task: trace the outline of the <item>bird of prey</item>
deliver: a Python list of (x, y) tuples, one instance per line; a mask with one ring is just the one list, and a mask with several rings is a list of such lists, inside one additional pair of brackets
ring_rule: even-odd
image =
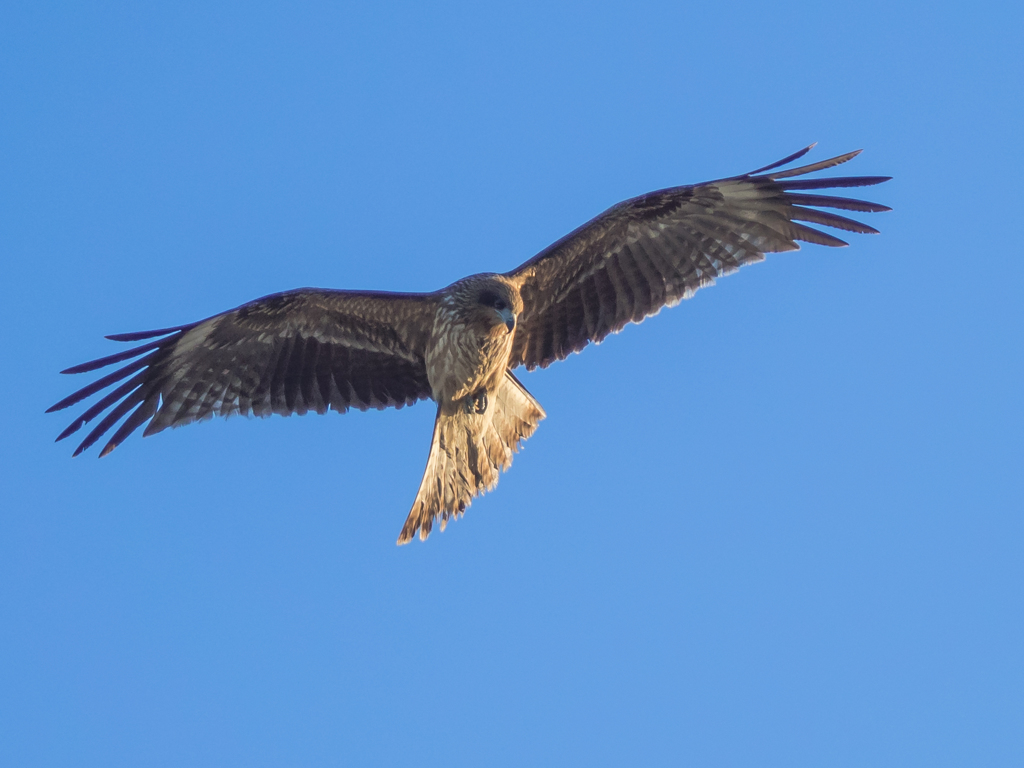
[(214, 416), (292, 414), (405, 406), (430, 397), (438, 407), (425, 473), (397, 543), (427, 538), (436, 519), (443, 530), (448, 520), (462, 514), (475, 496), (493, 488), (522, 442), (533, 434), (546, 412), (513, 374), (514, 368), (542, 368), (688, 297), (745, 264), (763, 260), (765, 253), (799, 249), (798, 241), (834, 247), (848, 244), (810, 224), (858, 233), (878, 233), (874, 228), (821, 208), (880, 213), (891, 209), (875, 203), (807, 191), (874, 185), (889, 179), (876, 176), (798, 178), (845, 163), (860, 153), (852, 152), (805, 166), (779, 170), (807, 153), (813, 145), (772, 164), (739, 176), (652, 192), (616, 204), (510, 272), (474, 274), (433, 293), (397, 293), (304, 288), (271, 295), (194, 323), (157, 330), (107, 336), (113, 341), (146, 343), (63, 371), (77, 374), (131, 361), (52, 406), (48, 412), (66, 408), (111, 386), (118, 385), (81, 414), (56, 439), (62, 440), (110, 409), (74, 452), (77, 456), (126, 417), (99, 454), (105, 456), (148, 420), (144, 436)]

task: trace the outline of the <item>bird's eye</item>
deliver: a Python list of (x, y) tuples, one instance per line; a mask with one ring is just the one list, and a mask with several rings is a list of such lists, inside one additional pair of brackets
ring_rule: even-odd
[(479, 299), (480, 303), (484, 306), (495, 308), (500, 311), (505, 309), (508, 305), (497, 293), (487, 290), (482, 293)]

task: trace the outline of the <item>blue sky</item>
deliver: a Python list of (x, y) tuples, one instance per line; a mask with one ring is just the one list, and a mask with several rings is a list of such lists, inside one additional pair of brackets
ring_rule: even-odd
[[(8, 406), (0, 452), (0, 762), (16, 766), (537, 765), (1020, 765), (1024, 759), (1024, 407), (1024, 264), (1016, 230), (1021, 218), (1022, 13), (1007, 4), (836, 3), (442, 4), (5, 4), (0, 12), (0, 198), (2, 400)], [(882, 235), (853, 237), (851, 248), (779, 254), (572, 359), (522, 378), (549, 414), (495, 491), (428, 543), (394, 547), (426, 460), (434, 408), (285, 419), (215, 421), (128, 442), (102, 462), (52, 441), (69, 417), (42, 413), (79, 383), (56, 371), (119, 349), (102, 335), (186, 323), (272, 292), (304, 286), (431, 291), (471, 272), (508, 270), (615, 202), (652, 189), (743, 173), (815, 141), (813, 160), (864, 147), (849, 172), (896, 177), (866, 196), (895, 210), (865, 217)]]

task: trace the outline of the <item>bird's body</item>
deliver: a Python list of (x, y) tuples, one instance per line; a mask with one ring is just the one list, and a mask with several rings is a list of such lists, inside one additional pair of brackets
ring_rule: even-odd
[(545, 412), (511, 372), (517, 367), (541, 368), (685, 298), (744, 264), (762, 260), (765, 252), (797, 249), (799, 240), (835, 247), (846, 243), (799, 221), (866, 233), (874, 229), (818, 207), (881, 212), (887, 207), (849, 198), (807, 194), (803, 190), (878, 184), (886, 177), (851, 177), (784, 181), (851, 160), (855, 152), (801, 168), (764, 174), (805, 154), (804, 150), (758, 171), (713, 182), (658, 191), (619, 203), (509, 273), (472, 275), (434, 293), (411, 294), (303, 289), (272, 295), (190, 325), (108, 337), (120, 341), (153, 340), (125, 352), (68, 369), (65, 373), (85, 372), (128, 360), (133, 361), (57, 403), (50, 411), (66, 407), (121, 381), (58, 436), (61, 440), (110, 409), (77, 449), (76, 456), (124, 418), (100, 455), (105, 455), (148, 420), (145, 435), (215, 416), (288, 414), (315, 411), (401, 407), (429, 397), (437, 403), (437, 417), (425, 474), (398, 542), (427, 537), (435, 521), (462, 514), (474, 496), (492, 488), (523, 440), (533, 433)]
[(514, 319), (522, 310), (522, 301), (517, 286), (508, 278), (494, 274), (481, 274), (462, 279), (444, 290), (435, 316), (432, 333), (426, 347), (426, 368), (433, 399), (440, 403), (458, 401), (480, 391), (493, 392), (500, 384), (511, 354), (514, 328)]

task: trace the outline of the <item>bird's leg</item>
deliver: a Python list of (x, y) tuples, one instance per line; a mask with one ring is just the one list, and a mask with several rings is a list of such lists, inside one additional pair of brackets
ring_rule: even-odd
[(465, 402), (466, 413), (471, 414), (484, 414), (488, 406), (488, 397), (485, 389), (481, 389), (475, 394), (466, 397)]

